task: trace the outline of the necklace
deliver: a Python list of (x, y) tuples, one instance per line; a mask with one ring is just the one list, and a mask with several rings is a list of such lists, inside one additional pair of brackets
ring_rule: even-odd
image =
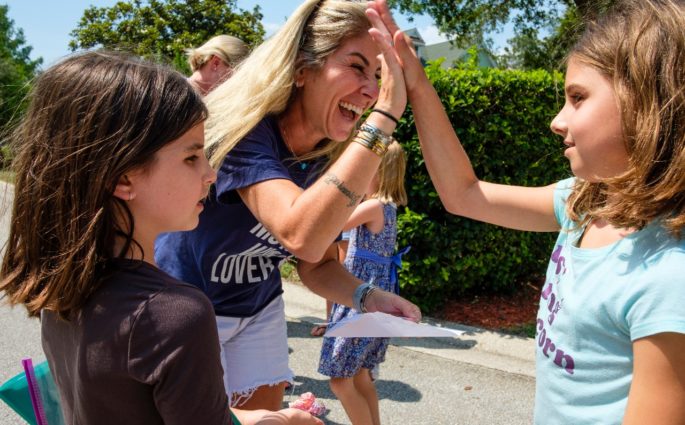
[(305, 170), (308, 166), (308, 163), (300, 160), (298, 156), (291, 147), (288, 141), (289, 137), (288, 133), (285, 126), (282, 120), (279, 124), (279, 128), (282, 134), (281, 135), (285, 145), (288, 150), (292, 156), (295, 162), (299, 163), (301, 170)]

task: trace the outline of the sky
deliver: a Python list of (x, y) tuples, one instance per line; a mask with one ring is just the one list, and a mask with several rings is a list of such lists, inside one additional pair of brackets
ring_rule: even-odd
[[(14, 27), (23, 29), (27, 44), (33, 47), (31, 57), (35, 60), (38, 56), (43, 58), (43, 68), (49, 66), (65, 55), (69, 54), (68, 44), (71, 38), (69, 34), (76, 26), (86, 8), (91, 5), (101, 7), (112, 7), (118, 0), (0, 0), (0, 4), (7, 4), (9, 8), (8, 16), (14, 21)], [(237, 0), (238, 8), (251, 11), (255, 5), (260, 4), (263, 16), (262, 23), (268, 36), (281, 26), (287, 17), (295, 10), (302, 0)], [(431, 44), (447, 40), (438, 31), (431, 17), (417, 15), (411, 23), (405, 17), (396, 14), (396, 18), (401, 29), (417, 28), (427, 44)], [(493, 35), (495, 48), (501, 47), (511, 35), (511, 30), (505, 29), (503, 33)]]

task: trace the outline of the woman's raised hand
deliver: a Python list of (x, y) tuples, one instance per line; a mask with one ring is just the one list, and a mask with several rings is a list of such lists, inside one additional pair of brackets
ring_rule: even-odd
[(390, 113), (395, 117), (399, 117), (403, 114), (406, 107), (407, 101), (406, 85), (404, 79), (404, 72), (400, 63), (398, 55), (394, 47), (393, 36), (387, 27), (374, 11), (370, 3), (366, 13), (373, 27), (369, 30), (369, 34), (377, 45), (381, 52), (381, 84), (379, 96), (375, 107)]
[(369, 31), (374, 38), (374, 33), (380, 33), (387, 39), (391, 41), (392, 50), (395, 54), (395, 59), (398, 60), (402, 68), (407, 91), (410, 92), (422, 82), (426, 81), (427, 77), (410, 38), (403, 33), (396, 24), (387, 4), (386, 0), (373, 0), (369, 2), (366, 14), (372, 24), (373, 28)]

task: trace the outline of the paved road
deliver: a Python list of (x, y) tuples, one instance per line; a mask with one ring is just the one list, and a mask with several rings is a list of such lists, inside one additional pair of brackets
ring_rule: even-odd
[[(517, 424), (529, 424), (531, 420), (534, 383), (533, 377), (509, 373), (425, 353), (404, 346), (390, 345), (386, 362), (382, 365), (378, 387), (383, 424)], [(321, 339), (308, 336), (312, 324), (296, 320), (288, 320), (291, 366), (297, 375), (293, 395), (287, 397), (285, 401), (293, 401), (300, 392), (311, 391), (324, 401), (329, 410), (324, 421), (332, 425), (349, 423), (340, 404), (329, 390), (326, 377), (316, 372)], [(1, 306), (0, 311), (0, 326), (3, 343), (0, 349), (0, 383), (20, 371), (21, 367), (19, 361), (22, 356), (30, 356), (36, 359), (43, 359), (37, 320), (27, 319), (23, 310)], [(23, 424), (21, 420), (0, 402), (0, 424)]]
[[(531, 423), (534, 392), (533, 340), (510, 337), (443, 322), (438, 325), (470, 330), (459, 339), (409, 339), (393, 340), (381, 369), (380, 378), (377, 382), (382, 422), (387, 425), (404, 424), (457, 424), (522, 425)], [(321, 339), (309, 336), (311, 323), (319, 321), (324, 302), (310, 293), (299, 284), (285, 284), (291, 366), (296, 374), (296, 385), (285, 401), (293, 401), (300, 392), (311, 391), (326, 404), (329, 409), (324, 418), (325, 423), (332, 425), (349, 423), (341, 405), (331, 393), (325, 376), (316, 373)], [(0, 301), (0, 383), (21, 371), (20, 358), (31, 355), (36, 362), (44, 359), (40, 344), (39, 326), (37, 320), (27, 318), (23, 308), (10, 309)], [(0, 402), (0, 424), (16, 425), (25, 423), (4, 404)], [(0, 217), (0, 241), (6, 239), (7, 216)], [(0, 186), (0, 198), (12, 198), (10, 194)], [(5, 210), (0, 204), (0, 213)]]
[[(510, 374), (501, 371), (459, 362), (397, 346), (390, 346), (386, 358), (386, 362), (382, 364), (377, 385), (380, 401), (381, 421), (385, 424), (530, 424), (532, 419), (532, 409), (534, 381), (531, 377)], [(320, 340), (307, 336), (311, 325), (307, 323), (290, 321), (289, 325), (291, 353), (291, 366), (297, 374), (295, 392), (311, 391), (321, 398), (330, 410), (325, 418), (327, 424), (344, 424), (349, 423), (340, 404), (329, 390), (326, 377), (317, 373), (316, 369), (320, 347)]]
[[(438, 325), (468, 331), (459, 338), (414, 338), (392, 339), (377, 382), (382, 424), (450, 424), (522, 425), (531, 423), (534, 394), (534, 340), (501, 335), (451, 323), (433, 321)], [(308, 336), (313, 323), (321, 321), (324, 302), (300, 285), (287, 282), (284, 286), (291, 352), (290, 363), (297, 376), (294, 394), (309, 391), (322, 398), (330, 410), (325, 419), (327, 424), (344, 424), (349, 423), (340, 404), (329, 390), (326, 377), (316, 371), (322, 339)]]

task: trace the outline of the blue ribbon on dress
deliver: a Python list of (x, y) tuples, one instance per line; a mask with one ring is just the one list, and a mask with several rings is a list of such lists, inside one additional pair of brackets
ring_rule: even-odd
[(402, 256), (411, 250), (411, 246), (407, 246), (397, 251), (393, 256), (383, 256), (368, 250), (351, 247), (347, 255), (366, 260), (373, 261), (382, 265), (390, 265), (391, 269), (390, 277), (390, 281), (393, 285), (397, 283), (399, 271), (402, 267)]

